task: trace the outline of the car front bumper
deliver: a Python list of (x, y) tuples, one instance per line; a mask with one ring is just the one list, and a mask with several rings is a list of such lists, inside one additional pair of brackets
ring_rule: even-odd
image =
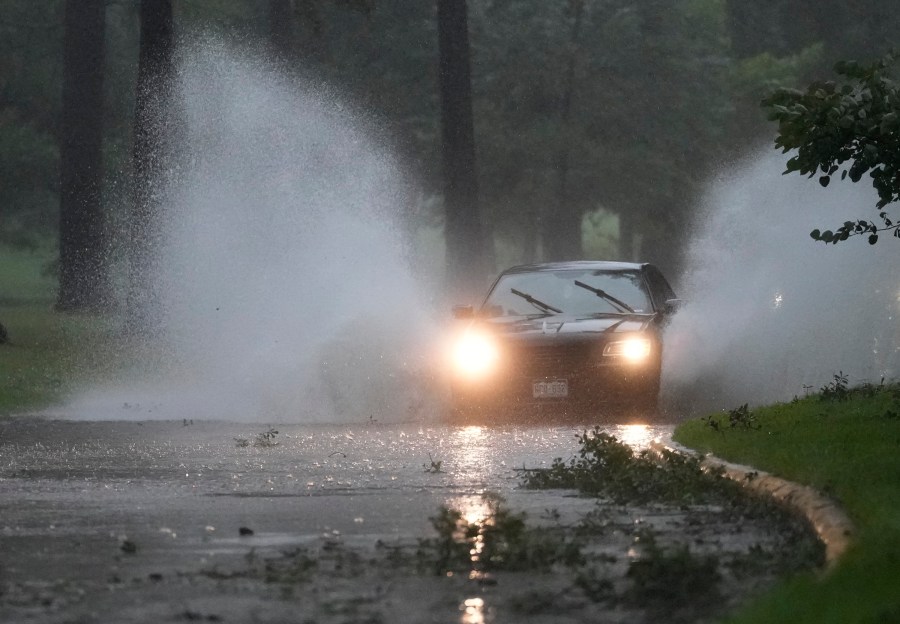
[(655, 363), (645, 367), (623, 366), (588, 366), (579, 370), (537, 371), (509, 374), (498, 373), (478, 379), (457, 378), (453, 380), (452, 389), (454, 408), (461, 410), (511, 411), (534, 408), (552, 410), (583, 410), (636, 407), (647, 409), (655, 408), (659, 387), (659, 366)]

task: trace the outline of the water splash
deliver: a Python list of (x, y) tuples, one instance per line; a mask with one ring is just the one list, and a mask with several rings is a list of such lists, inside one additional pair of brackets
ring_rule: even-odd
[(875, 217), (875, 193), (864, 184), (836, 183), (823, 190), (817, 182), (796, 175), (782, 176), (786, 156), (770, 152), (720, 177), (706, 196), (679, 293), (688, 302), (668, 329), (663, 395), (681, 411), (733, 408), (744, 403), (757, 404), (787, 400), (821, 388), (840, 370), (849, 375), (851, 384), (900, 376), (900, 281), (894, 271), (900, 257), (900, 242), (886, 236), (874, 248), (862, 237), (830, 247), (809, 238), (811, 229), (834, 227), (849, 219)]
[(211, 418), (231, 420), (293, 422), (361, 422), (366, 419), (406, 420), (438, 398), (429, 378), (427, 347), (432, 329), (423, 285), (414, 278), (407, 259), (401, 216), (409, 201), (409, 184), (392, 153), (372, 137), (358, 115), (327, 90), (278, 71), (263, 60), (208, 39), (184, 49), (179, 70), (179, 96), (184, 122), (181, 143), (186, 157), (168, 194), (164, 242), (157, 263), (163, 323), (164, 358), (154, 358), (158, 369), (138, 383), (98, 390), (75, 401), (75, 411), (87, 417), (125, 417), (121, 405), (140, 406), (133, 418)]

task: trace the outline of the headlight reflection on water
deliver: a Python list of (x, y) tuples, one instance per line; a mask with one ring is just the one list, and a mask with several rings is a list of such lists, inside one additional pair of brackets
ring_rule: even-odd
[[(476, 483), (486, 481), (490, 471), (494, 469), (490, 461), (491, 438), (489, 429), (478, 426), (468, 426), (455, 430), (452, 434), (453, 462), (465, 476), (466, 481)], [(492, 513), (491, 505), (484, 495), (484, 491), (480, 490), (470, 495), (453, 498), (447, 501), (447, 507), (459, 509), (463, 520), (470, 525), (482, 525), (489, 519)], [(459, 606), (461, 624), (485, 624), (487, 610), (484, 599), (476, 595), (465, 600)], [(484, 545), (483, 537), (479, 535), (472, 544), (469, 553), (472, 563), (472, 575), (478, 576), (478, 566)]]
[(460, 608), (463, 612), (461, 620), (461, 624), (485, 624), (485, 604), (483, 599), (479, 597), (474, 597), (465, 600)]
[(647, 447), (654, 441), (654, 431), (649, 425), (643, 424), (631, 424), (629, 425), (618, 425), (615, 434), (622, 442), (628, 445), (637, 451)]
[(472, 483), (484, 482), (488, 479), (491, 468), (490, 462), (491, 440), (488, 429), (478, 426), (466, 426), (452, 432), (451, 437), (452, 460), (460, 479), (465, 482)]
[[(491, 476), (506, 465), (498, 463), (496, 446), (503, 444), (504, 431), (489, 427), (467, 426), (450, 429), (448, 435), (450, 445), (447, 463), (451, 470), (458, 475), (457, 482), (467, 483), (470, 489), (464, 493), (449, 496), (445, 503), (446, 508), (458, 510), (461, 516), (460, 520), (469, 526), (482, 527), (487, 529), (470, 535), (467, 543), (469, 562), (469, 579), (479, 579), (485, 576), (486, 557), (491, 557), (490, 529), (497, 513), (496, 499), (491, 499)], [(484, 624), (495, 619), (494, 606), (489, 597), (474, 591), (458, 605), (460, 624)], [(624, 424), (607, 427), (608, 431), (637, 451), (649, 446), (661, 432), (661, 428), (643, 424)], [(537, 431), (535, 435), (564, 438), (574, 436), (575, 432), (567, 429), (553, 429), (549, 431)], [(550, 453), (566, 452), (559, 448), (554, 448)]]

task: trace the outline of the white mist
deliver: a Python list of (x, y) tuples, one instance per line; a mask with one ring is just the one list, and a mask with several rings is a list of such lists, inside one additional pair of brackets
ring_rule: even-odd
[(786, 155), (769, 152), (740, 167), (722, 173), (708, 193), (698, 217), (679, 294), (687, 303), (668, 329), (664, 393), (677, 412), (725, 409), (790, 399), (821, 388), (842, 371), (852, 384), (896, 378), (900, 372), (900, 279), (895, 272), (900, 258), (900, 240), (886, 235), (873, 247), (861, 236), (833, 246), (814, 241), (808, 235), (813, 228), (833, 229), (847, 220), (877, 218), (876, 195), (866, 183), (835, 182), (823, 189), (817, 182), (795, 174), (782, 176)]
[(424, 284), (415, 279), (406, 257), (401, 217), (407, 201), (408, 184), (391, 152), (372, 138), (350, 109), (325, 89), (306, 86), (257, 59), (209, 41), (185, 50), (180, 68), (180, 97), (185, 123), (182, 147), (188, 155), (168, 195), (164, 244), (157, 262), (163, 314), (162, 356), (134, 382), (93, 391), (75, 401), (71, 410), (83, 418), (193, 418), (275, 422), (354, 422), (427, 418), (441, 393), (431, 379), (429, 353), (432, 330)]

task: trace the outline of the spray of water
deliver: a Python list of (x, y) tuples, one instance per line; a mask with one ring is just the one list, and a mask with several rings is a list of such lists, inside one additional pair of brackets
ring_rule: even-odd
[(362, 422), (368, 419), (404, 420), (438, 412), (433, 407), (440, 394), (429, 373), (429, 347), (432, 330), (423, 284), (415, 280), (408, 262), (401, 218), (410, 188), (393, 156), (364, 129), (358, 117), (324, 88), (313, 88), (273, 68), (260, 59), (209, 40), (184, 49), (179, 75), (184, 160), (167, 195), (165, 234), (157, 268), (163, 317), (162, 356), (153, 358), (152, 372), (143, 367), (139, 381), (96, 390), (75, 400), (72, 412), (85, 418), (197, 418), (276, 422)]
[(887, 237), (873, 247), (862, 237), (833, 246), (815, 242), (807, 234), (816, 227), (834, 227), (849, 219), (874, 217), (875, 192), (861, 184), (834, 184), (823, 190), (816, 181), (794, 175), (782, 176), (786, 156), (769, 152), (721, 176), (707, 194), (697, 224), (679, 294), (688, 301), (667, 331), (664, 394), (675, 407), (683, 411), (730, 409), (746, 403), (756, 404), (787, 400), (823, 386), (841, 371), (849, 376), (851, 384), (900, 376), (900, 282), (894, 270), (900, 258), (900, 242)]
[[(202, 418), (276, 422), (356, 422), (421, 418), (440, 413), (441, 386), (430, 372), (434, 329), (426, 299), (406, 260), (401, 215), (409, 186), (391, 153), (369, 135), (355, 114), (326, 91), (292, 79), (256, 58), (207, 40), (185, 50), (180, 69), (180, 98), (185, 124), (182, 140), (186, 153), (167, 201), (165, 242), (158, 261), (165, 334), (133, 381), (91, 391), (73, 401), (67, 415), (85, 418)], [(784, 400), (822, 386), (841, 370), (855, 382), (899, 375), (900, 283), (895, 276), (900, 244), (888, 238), (872, 248), (861, 239), (829, 247), (808, 238), (811, 228), (871, 216), (875, 197), (861, 185), (833, 184), (827, 190), (799, 176), (782, 176), (783, 156), (770, 153), (722, 175), (703, 203), (679, 289), (687, 303), (667, 330), (664, 397), (680, 413)]]

